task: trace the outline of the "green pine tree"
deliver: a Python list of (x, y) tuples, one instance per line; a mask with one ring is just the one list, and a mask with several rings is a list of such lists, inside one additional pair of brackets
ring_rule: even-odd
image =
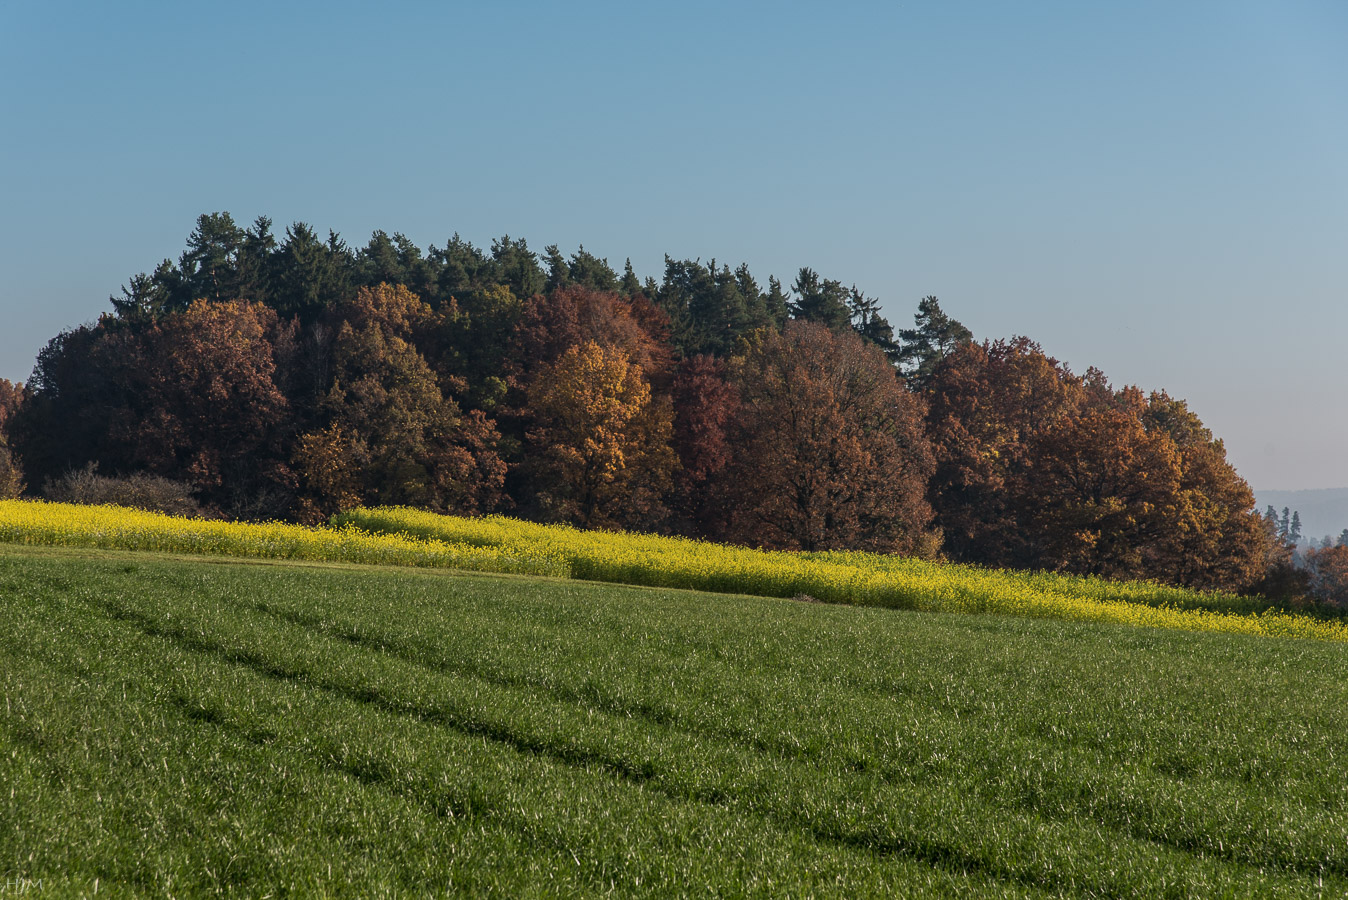
[(848, 306), (849, 293), (839, 281), (823, 279), (812, 269), (806, 267), (800, 269), (793, 287), (795, 298), (790, 307), (793, 318), (822, 324), (837, 333), (851, 326), (851, 312)]
[(929, 295), (920, 301), (918, 311), (914, 317), (915, 325), (914, 329), (904, 329), (899, 332), (900, 346), (897, 358), (908, 383), (917, 389), (923, 387), (939, 362), (961, 344), (973, 340), (972, 333), (962, 324), (946, 315), (941, 309), (938, 298)]

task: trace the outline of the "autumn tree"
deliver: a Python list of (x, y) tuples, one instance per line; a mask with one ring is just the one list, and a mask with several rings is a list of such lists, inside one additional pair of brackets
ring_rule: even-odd
[(306, 517), (326, 514), (353, 502), (413, 505), (445, 511), (473, 512), (491, 508), (498, 502), (506, 468), (496, 452), (497, 432), (481, 412), (462, 414), (456, 403), (443, 395), (437, 377), (413, 342), (414, 334), (434, 328), (435, 312), (405, 287), (384, 285), (359, 290), (354, 299), (339, 309), (341, 322), (333, 345), (333, 384), (320, 402), (317, 425), (299, 438), (293, 457), (303, 481)]
[(1257, 513), (1253, 491), (1227, 460), (1223, 442), (1215, 437), (1183, 400), (1173, 398), (1159, 390), (1148, 395), (1145, 408), (1136, 409), (1147, 432), (1165, 434), (1174, 446), (1181, 471), (1171, 515), (1173, 520), (1151, 561), (1155, 577), (1199, 588), (1243, 589), (1257, 583), (1265, 574), (1271, 549), (1262, 517)]
[(360, 435), (348, 433), (340, 423), (334, 422), (299, 435), (292, 452), (292, 460), (303, 485), (297, 513), (302, 520), (310, 522), (320, 521), (337, 512), (361, 505), (366, 497), (364, 466), (368, 464), (370, 455), (367, 441)]
[(1342, 544), (1310, 550), (1306, 555), (1306, 564), (1309, 575), (1309, 586), (1312, 597), (1318, 602), (1341, 609), (1348, 608), (1348, 546)]
[(0, 445), (0, 499), (12, 499), (20, 496), (26, 488), (26, 483), (20, 462), (13, 454), (7, 445)]
[(716, 482), (734, 459), (732, 434), (741, 409), (738, 393), (729, 380), (727, 364), (710, 356), (699, 355), (683, 360), (673, 383), (673, 440), (680, 464), (675, 476), (675, 506), (701, 533), (717, 533), (725, 529), (726, 507)]
[(289, 412), (288, 403), (273, 381), (276, 369), (271, 338), (280, 325), (276, 312), (260, 304), (198, 300), (181, 313), (166, 316), (144, 333), (137, 348), (124, 350), (123, 357), (139, 360), (126, 407), (137, 411), (112, 423), (111, 435), (129, 447), (131, 467), (192, 484), (202, 495), (214, 502), (236, 507), (263, 491), (287, 492), (293, 482), (282, 455), (283, 426)]
[(1024, 338), (1009, 342), (959, 345), (933, 369), (928, 386), (928, 426), (938, 461), (928, 492), (946, 539), (946, 549), (955, 559), (997, 566), (1043, 568), (1114, 577), (1154, 578), (1197, 587), (1248, 588), (1263, 575), (1268, 546), (1251, 492), (1226, 461), (1224, 450), (1183, 403), (1160, 393), (1145, 397), (1135, 387), (1114, 391), (1096, 370), (1079, 377)]
[(922, 401), (905, 391), (881, 352), (851, 331), (834, 332), (820, 324), (795, 321), (779, 333), (760, 331), (731, 363), (731, 379), (739, 395), (740, 410), (733, 433), (734, 460), (717, 482), (727, 499), (730, 513), (725, 535), (734, 541), (771, 548), (814, 550), (856, 548), (890, 552), (933, 552), (936, 542), (927, 529), (932, 514), (923, 494), (932, 463), (928, 443), (922, 431)]
[(30, 385), (31, 394), (14, 421), (14, 436), (33, 483), (41, 484), (96, 462), (106, 477), (125, 476), (139, 471), (190, 484), (208, 503), (236, 508), (242, 496), (268, 492), (279, 504), (266, 512), (280, 514), (290, 481), (281, 449), (289, 409), (275, 384), (274, 338), (283, 329), (273, 311), (259, 304), (198, 300), (179, 312), (163, 313), (158, 319), (130, 321), (109, 316), (56, 337), (40, 354)]
[(1039, 563), (1033, 534), (1019, 524), (1025, 510), (1022, 495), (1035, 452), (1034, 439), (1040, 432), (1062, 428), (1075, 413), (1080, 399), (1065, 370), (1030, 341), (1022, 338), (1011, 342), (960, 345), (935, 371), (927, 393), (927, 428), (935, 456), (935, 469), (927, 492), (943, 535), (945, 551), (958, 560), (996, 566), (1032, 567)]
[(624, 349), (588, 340), (567, 350), (554, 362), (547, 364), (529, 384), (528, 401), (532, 424), (527, 434), (529, 454), (527, 465), (535, 479), (538, 500), (546, 516), (588, 527), (633, 527), (658, 522), (664, 515), (662, 501), (676, 460), (669, 446), (671, 416), (668, 403), (654, 398), (641, 368)]
[(503, 434), (520, 449), (507, 487), (523, 509), (548, 507), (548, 515), (574, 519), (577, 513), (558, 497), (574, 493), (569, 487), (559, 495), (546, 489), (544, 472), (555, 470), (533, 458), (539, 452), (541, 435), (555, 433), (555, 424), (542, 421), (548, 414), (534, 403), (548, 391), (560, 359), (592, 342), (608, 353), (620, 352), (650, 391), (652, 408), (664, 410), (664, 419), (669, 419), (669, 387), (674, 365), (668, 340), (668, 318), (640, 293), (630, 296), (587, 288), (574, 284), (526, 299), (508, 347), (507, 364), (509, 390), (499, 414)]
[(1028, 533), (1025, 540), (1036, 566), (1116, 578), (1161, 577), (1162, 550), (1177, 523), (1181, 464), (1172, 441), (1162, 432), (1148, 432), (1133, 408), (1127, 403), (1085, 403), (1077, 415), (1059, 419), (1053, 426), (1030, 436), (1030, 470), (1017, 473), (1012, 490), (1021, 527)]
[(628, 299), (616, 293), (575, 286), (570, 286), (532, 297), (525, 301), (509, 343), (510, 369), (514, 383), (526, 389), (541, 369), (555, 362), (572, 349), (591, 341), (600, 345), (622, 350), (648, 380), (667, 387), (674, 365), (668, 342), (668, 319), (640, 294)]
[(15, 415), (22, 404), (25, 396), (24, 385), (20, 382), (11, 382), (6, 379), (0, 378), (0, 440), (8, 441), (9, 432)]

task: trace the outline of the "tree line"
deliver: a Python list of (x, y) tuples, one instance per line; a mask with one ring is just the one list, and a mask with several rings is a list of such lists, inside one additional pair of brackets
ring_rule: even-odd
[(1253, 494), (1227, 461), (1223, 446), (1181, 399), (1111, 385), (1099, 370), (1074, 373), (1027, 338), (979, 342), (931, 296), (920, 300), (912, 328), (896, 330), (862, 290), (802, 267), (789, 287), (773, 276), (761, 284), (747, 267), (666, 257), (662, 279), (636, 277), (629, 260), (621, 272), (582, 248), (570, 256), (505, 236), (483, 250), (458, 237), (423, 251), (402, 235), (376, 231), (362, 248), (296, 223), (278, 237), (265, 217), (245, 228), (219, 213), (200, 216), (180, 258), (133, 277), (97, 322), (63, 331), (43, 347), (27, 385), (0, 384), (0, 493), (57, 493), (75, 483), (180, 485), (200, 507), (229, 516), (316, 521), (354, 504), (402, 504), (468, 514), (502, 511), (544, 521), (679, 533), (777, 549), (862, 549), (946, 557), (977, 564), (1156, 579), (1189, 586), (1289, 594), (1287, 543), (1254, 508)]

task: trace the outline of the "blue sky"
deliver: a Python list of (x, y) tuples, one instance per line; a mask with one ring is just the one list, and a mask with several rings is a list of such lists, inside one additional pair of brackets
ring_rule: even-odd
[(572, 252), (580, 243), (617, 266), (629, 255), (640, 275), (660, 275), (663, 254), (748, 264), (761, 281), (808, 266), (879, 296), (895, 324), (908, 324), (920, 297), (932, 293), (980, 338), (1027, 334), (1079, 371), (1094, 364), (1114, 380), (1187, 398), (1257, 489), (1348, 486), (1348, 353), (1348, 6), (1339, 2), (1043, 3), (685, 3), (660, 7), (616, 3), (356, 4), (3, 3), (0, 28), (0, 377), (27, 379), (36, 352), (57, 330), (95, 318), (126, 278), (180, 252), (198, 214), (227, 209), (242, 223), (267, 214), (280, 229), (298, 219), (362, 245), (373, 229), (400, 230), (423, 247), (457, 232), (482, 246), (505, 233)]

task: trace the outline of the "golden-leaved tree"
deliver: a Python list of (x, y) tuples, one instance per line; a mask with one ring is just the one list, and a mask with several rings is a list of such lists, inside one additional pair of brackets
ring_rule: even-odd
[(661, 500), (668, 488), (676, 459), (670, 446), (671, 410), (668, 402), (655, 399), (641, 366), (633, 361), (626, 350), (589, 340), (565, 350), (560, 357), (537, 372), (529, 384), (527, 405), (532, 424), (527, 433), (528, 467), (538, 485), (538, 501), (549, 516), (587, 527), (630, 527), (656, 522), (665, 515)]

